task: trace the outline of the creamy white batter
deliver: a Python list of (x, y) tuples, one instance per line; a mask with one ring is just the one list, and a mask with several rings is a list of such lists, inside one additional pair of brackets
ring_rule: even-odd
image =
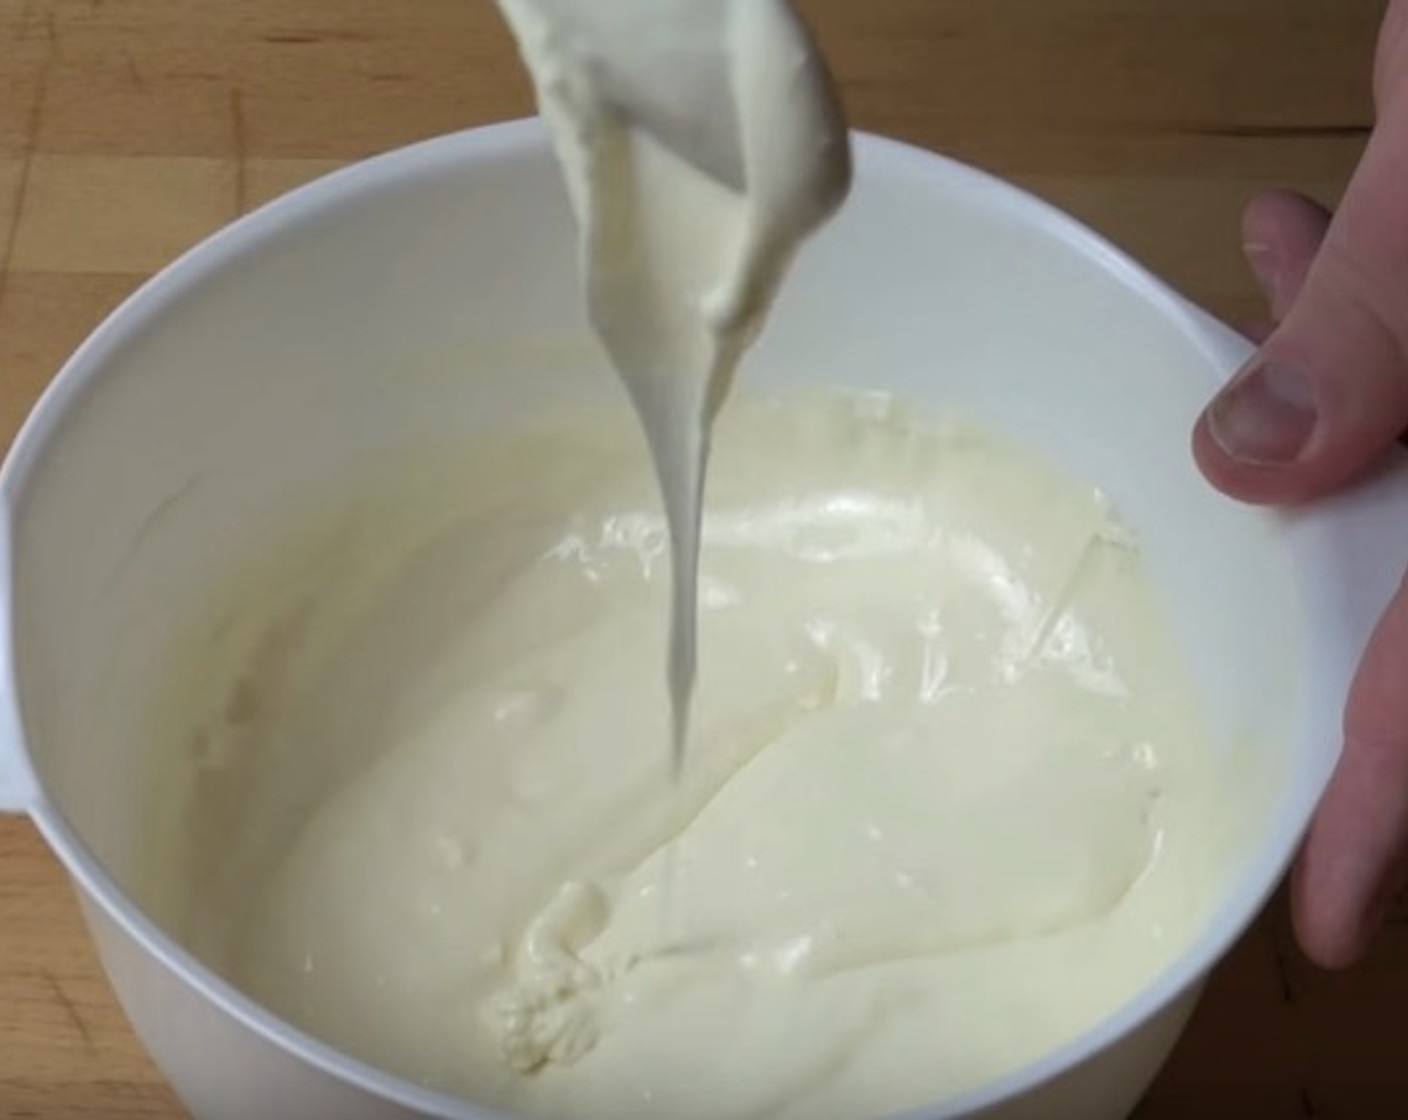
[[(351, 480), (345, 513), (307, 529), (221, 604), (222, 623), (188, 654), (164, 727), (193, 728), (189, 862), (169, 916), (196, 950), (270, 1007), (349, 1052), (410, 1078), (532, 1118), (570, 1120), (855, 1120), (951, 1097), (1051, 1050), (1126, 1000), (1195, 935), (1220, 874), (1222, 800), (1189, 682), (1140, 570), (1136, 545), (1095, 494), (968, 430), (925, 428), (879, 397), (718, 410), (798, 244), (838, 206), (849, 184), (849, 152), (831, 86), (799, 23), (782, 0), (614, 0), (589, 9), (609, 42), (647, 68), (614, 70), (569, 0), (502, 0), (538, 87), (577, 214), (590, 316), (643, 421), (663, 503), (628, 425), (600, 419), (518, 434), (463, 461), (379, 466), (374, 479)], [(653, 117), (622, 112), (650, 82), (717, 94), (704, 115), (690, 94)], [(699, 510), (712, 427), (719, 445), (702, 532)], [(680, 754), (696, 663), (699, 652), (689, 754)], [(670, 604), (669, 695), (658, 687)], [(674, 770), (662, 747), (673, 718)]]
[[(1198, 932), (1223, 874), (1222, 796), (1189, 681), (1142, 573), (1136, 546), (1096, 493), (971, 430), (921, 425), (882, 398), (777, 405), (736, 401), (720, 420), (701, 559), (701, 665), (692, 748), (678, 782), (671, 781), (659, 734), (669, 707), (658, 681), (668, 580), (666, 533), (652, 476), (629, 423), (592, 420), (525, 433), (463, 461), (378, 465), (369, 480), (348, 479), (348, 508), (303, 533), (218, 604), (222, 623), (189, 650), (166, 726), (192, 728), (196, 764), (185, 935), (195, 949), (270, 1007), (349, 1052), (411, 1078), (534, 1118), (859, 1118), (949, 1097), (1051, 1050), (1128, 999)], [(657, 895), (669, 860), (674, 894), (667, 925)]]
[(785, 0), (590, 0), (500, 0), (534, 82), (542, 114), (549, 125), (578, 225), (587, 303), (591, 321), (636, 407), (655, 462), (669, 524), (673, 573), (668, 666), (675, 765), (682, 762), (690, 697), (695, 675), (698, 530), (711, 427), (745, 350), (761, 328), (788, 264), (803, 240), (839, 206), (850, 184), (850, 154), (845, 125), (829, 76), (803, 25)]

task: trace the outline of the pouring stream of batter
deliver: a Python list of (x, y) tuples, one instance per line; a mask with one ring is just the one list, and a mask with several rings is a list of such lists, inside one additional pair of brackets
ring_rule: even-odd
[(711, 426), (742, 356), (759, 331), (795, 249), (838, 208), (850, 185), (851, 165), (846, 128), (832, 83), (806, 30), (785, 0), (499, 0), (532, 77), (561, 164), (578, 227), (590, 318), (640, 417), (656, 470), (669, 529), (673, 580), (668, 677), (672, 710), (674, 771), (682, 766), (696, 665), (699, 531)]

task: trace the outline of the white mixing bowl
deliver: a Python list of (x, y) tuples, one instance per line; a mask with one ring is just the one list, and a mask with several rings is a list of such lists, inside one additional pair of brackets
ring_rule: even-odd
[[(76, 882), (87, 919), (117, 994), (151, 1053), (199, 1120), (487, 1116), (483, 1110), (418, 1088), (341, 1055), (262, 1010), (195, 960), (131, 901), (139, 824), (149, 811), (139, 780), (146, 699), (179, 627), (231, 548), (246, 543), (281, 497), (334, 476), (374, 449), (416, 441), (464, 439), (562, 393), (621, 395), (603, 366), (587, 354), (569, 213), (539, 125), (526, 121), (438, 139), (364, 163), (297, 191), (213, 237), (154, 279), (113, 314), (73, 356), (22, 430), (1, 476), (0, 808), (29, 814)], [(1408, 480), (1395, 468), (1351, 495), (1292, 518), (1237, 506), (1213, 494), (1191, 466), (1187, 432), (1209, 392), (1245, 355), (1245, 345), (1085, 229), (1015, 189), (949, 161), (883, 139), (857, 137), (857, 188), (841, 217), (804, 252), (743, 382), (769, 388), (825, 382), (890, 389), (937, 409), (954, 409), (1022, 439), (1103, 488), (1138, 531), (1208, 704), (1230, 780), (1246, 795), (1246, 835), (1206, 933), (1128, 1005), (1054, 1054), (964, 1099), (921, 1110), (916, 1116), (1115, 1120), (1131, 1110), (1180, 1033), (1206, 974), (1250, 921), (1282, 874), (1334, 764), (1349, 672), (1408, 552)]]

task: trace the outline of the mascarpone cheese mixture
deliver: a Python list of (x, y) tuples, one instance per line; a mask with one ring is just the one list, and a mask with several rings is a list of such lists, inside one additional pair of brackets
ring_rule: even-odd
[(533, 1118), (848, 1118), (875, 1116), (953, 1095), (1051, 1050), (1125, 1001), (1197, 934), (1221, 873), (1220, 789), (1188, 677), (1143, 575), (1136, 544), (1096, 494), (996, 440), (956, 424), (929, 425), (886, 398), (835, 396), (767, 403), (740, 397), (721, 419), (701, 552), (700, 669), (690, 753), (675, 779), (662, 743), (670, 709), (659, 679), (669, 587), (667, 534), (652, 471), (629, 420), (585, 417), (520, 432), (464, 458), (347, 480), (349, 502), (226, 596), (203, 646), (192, 649), (168, 726), (197, 728), (187, 940), (267, 1006), (352, 1054), (424, 1083)]
[[(1188, 677), (1141, 570), (1136, 544), (1097, 495), (995, 440), (956, 425), (929, 427), (882, 397), (720, 405), (796, 249), (845, 197), (851, 167), (838, 107), (808, 38), (782, 0), (614, 0), (614, 46), (679, 66), (722, 59), (738, 176), (726, 183), (626, 115), (565, 0), (502, 0), (539, 91), (578, 220), (591, 321), (629, 391), (646, 436), (620, 419), (585, 418), (510, 435), (455, 462), (381, 472), (335, 517), (230, 596), (213, 639), (190, 655), (171, 726), (197, 729), (184, 930), (194, 948), (269, 1007), (354, 1055), (426, 1084), (539, 1120), (856, 1120), (953, 1096), (1050, 1051), (1127, 1000), (1196, 935), (1220, 872), (1220, 788)], [(711, 438), (715, 444), (707, 508), (700, 505)]]

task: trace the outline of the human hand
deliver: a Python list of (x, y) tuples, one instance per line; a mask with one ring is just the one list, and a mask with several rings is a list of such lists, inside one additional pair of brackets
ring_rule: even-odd
[[(1214, 485), (1232, 496), (1258, 503), (1300, 503), (1340, 489), (1375, 464), (1408, 427), (1408, 0), (1392, 0), (1380, 32), (1374, 76), (1377, 123), (1336, 214), (1290, 192), (1268, 192), (1253, 199), (1243, 217), (1244, 254), (1270, 305), (1271, 322), (1253, 333), (1261, 349), (1209, 406), (1194, 428), (1193, 451), (1201, 470)], [(1294, 917), (1299, 944), (1312, 960), (1329, 967), (1344, 967), (1361, 958), (1408, 873), (1408, 585), (1405, 580), (1376, 627), (1358, 668), (1345, 711), (1343, 753), (1291, 877)]]

